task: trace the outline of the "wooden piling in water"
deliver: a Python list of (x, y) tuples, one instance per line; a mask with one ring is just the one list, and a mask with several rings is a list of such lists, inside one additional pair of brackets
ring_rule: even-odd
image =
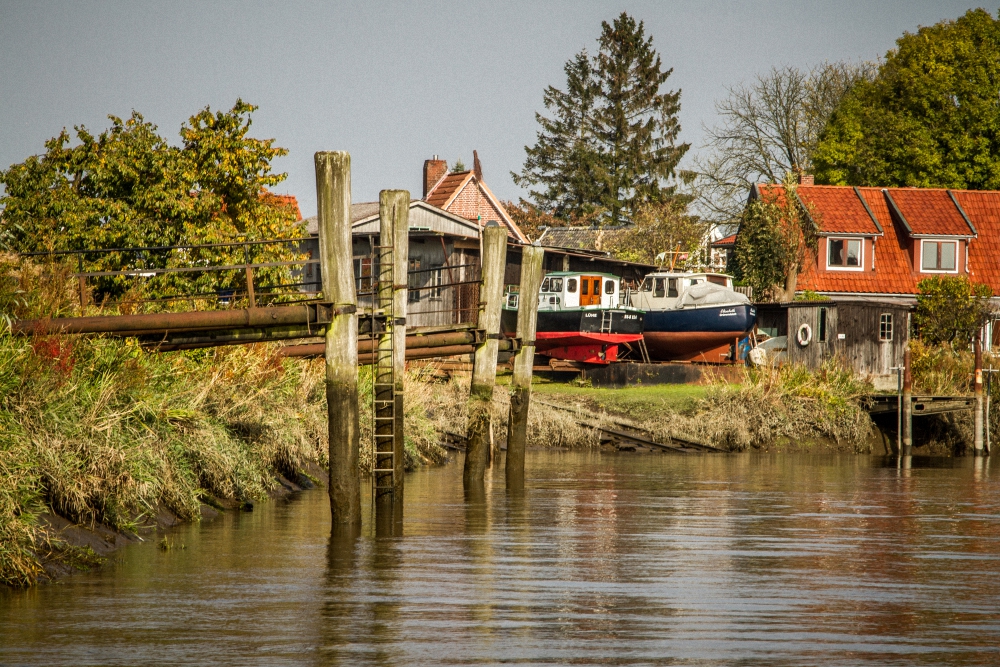
[(983, 392), (982, 346), (979, 336), (974, 339), (974, 355), (975, 359), (974, 376), (974, 392), (975, 402), (974, 425), (974, 456), (983, 456), (984, 399)]
[(479, 328), (484, 330), (487, 338), (477, 349), (475, 353), (468, 408), (468, 441), (463, 476), (465, 486), (482, 483), (490, 455), (492, 427), (492, 397), (495, 381), (500, 332), (500, 321), (503, 293), (503, 280), (506, 264), (507, 230), (491, 221), (482, 231), (481, 271), (482, 275), (478, 321)]
[(903, 456), (909, 456), (912, 452), (912, 386), (911, 363), (911, 351), (907, 348), (904, 352), (903, 386), (902, 395), (902, 448), (899, 453)]
[[(403, 190), (382, 190), (379, 203), (380, 225), (379, 243), (385, 252), (378, 253), (383, 260), (391, 258), (391, 264), (382, 264), (379, 268), (379, 306), (387, 313), (386, 332), (379, 341), (379, 349), (392, 351), (391, 366), (393, 386), (376, 393), (376, 399), (385, 400), (391, 396), (394, 405), (377, 404), (376, 415), (393, 418), (391, 424), (381, 422), (376, 431), (392, 432), (391, 456), (376, 454), (376, 469), (392, 471), (376, 473), (376, 518), (380, 525), (388, 526), (389, 534), (394, 534), (392, 529), (402, 520), (402, 505), (404, 458), (404, 403), (403, 384), (406, 354), (406, 324), (409, 212), (410, 193)], [(383, 442), (382, 451), (389, 442)], [(392, 320), (388, 319), (388, 313), (392, 313)]]
[(528, 246), (523, 249), (518, 300), (517, 335), (521, 342), (521, 348), (515, 353), (509, 412), (506, 463), (505, 473), (508, 486), (523, 483), (525, 451), (535, 345), (539, 291), (542, 278), (544, 253), (543, 247)]
[(356, 313), (356, 295), (353, 269), (350, 208), (351, 202), (350, 155), (343, 151), (319, 152), (314, 155), (317, 190), (317, 207), (323, 296), (335, 306), (332, 318), (326, 329), (325, 348), (329, 443), (329, 490), (332, 520), (335, 528), (359, 528), (361, 521), (359, 459), (358, 352), (358, 325)]

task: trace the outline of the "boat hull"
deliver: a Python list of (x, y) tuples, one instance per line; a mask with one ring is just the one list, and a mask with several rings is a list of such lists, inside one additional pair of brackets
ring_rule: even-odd
[[(604, 364), (618, 359), (618, 345), (639, 341), (642, 337), (643, 318), (640, 311), (618, 309), (577, 309), (558, 311), (538, 311), (535, 341), (536, 353), (553, 358), (589, 363)], [(503, 309), (501, 319), (501, 329), (504, 335), (513, 338), (516, 334), (517, 310)]]
[(744, 337), (753, 327), (756, 321), (756, 309), (750, 304), (741, 304), (672, 310), (651, 310), (644, 314), (644, 337), (650, 357), (654, 360), (687, 360), (720, 361), (719, 349), (731, 345), (735, 339)]

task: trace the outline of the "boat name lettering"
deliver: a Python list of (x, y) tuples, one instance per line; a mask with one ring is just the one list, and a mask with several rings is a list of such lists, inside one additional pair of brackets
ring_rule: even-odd
[(736, 316), (736, 312), (735, 308), (727, 308), (725, 309), (720, 309), (719, 314), (720, 317)]
[(595, 318), (597, 317), (597, 313), (585, 313), (583, 316), (583, 317), (588, 318)]

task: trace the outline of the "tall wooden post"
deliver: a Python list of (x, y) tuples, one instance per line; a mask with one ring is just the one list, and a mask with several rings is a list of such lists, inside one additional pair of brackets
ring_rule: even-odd
[(467, 448), (463, 478), (465, 486), (482, 483), (490, 454), (492, 426), (492, 397), (495, 381), (500, 331), (500, 321), (503, 292), (503, 280), (506, 262), (507, 233), (506, 229), (491, 221), (482, 231), (481, 269), (482, 273), (478, 325), (486, 334), (486, 341), (479, 346), (475, 353), (468, 409)]
[(983, 456), (984, 399), (983, 392), (982, 349), (981, 338), (977, 335), (974, 341), (974, 354), (975, 358), (974, 379), (975, 415), (974, 413), (974, 456)]
[(912, 386), (911, 363), (911, 353), (908, 347), (904, 353), (903, 387), (902, 396), (902, 449), (900, 454), (904, 456), (909, 456), (912, 452)]
[(315, 153), (319, 240), (324, 298), (333, 304), (334, 311), (326, 332), (325, 348), (329, 443), (329, 489), (333, 527), (353, 528), (361, 525), (359, 462), (358, 347), (358, 325), (356, 313), (356, 294), (353, 268), (350, 212), (351, 202), (350, 155), (343, 151)]
[[(408, 247), (408, 217), (410, 198), (409, 192), (401, 190), (382, 190), (379, 196), (380, 230), (379, 305), (387, 313), (386, 332), (379, 341), (379, 348), (384, 352), (391, 350), (390, 370), (392, 379), (392, 387), (381, 386), (385, 369), (377, 362), (376, 415), (383, 418), (392, 417), (391, 424), (379, 420), (377, 431), (376, 469), (390, 471), (375, 473), (377, 533), (395, 535), (401, 526), (404, 461), (404, 401), (403, 384), (405, 365)], [(391, 442), (385, 436), (384, 432), (392, 432)], [(391, 456), (379, 453), (391, 450)]]
[(506, 464), (506, 479), (508, 487), (523, 483), (525, 453), (537, 319), (537, 313), (544, 255), (544, 249), (538, 246), (528, 246), (523, 248), (522, 257), (516, 335), (521, 341), (521, 347), (515, 354), (509, 411)]

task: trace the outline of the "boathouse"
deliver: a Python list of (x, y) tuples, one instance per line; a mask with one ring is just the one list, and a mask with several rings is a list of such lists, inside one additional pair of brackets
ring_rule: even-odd
[(882, 299), (847, 298), (835, 300), (761, 304), (757, 306), (757, 332), (771, 338), (786, 338), (784, 362), (817, 368), (829, 360), (839, 360), (860, 374), (873, 378), (882, 385), (888, 380), (895, 387), (895, 377), (893, 369), (902, 365), (904, 352), (909, 340), (909, 321), (913, 306), (898, 300)]

